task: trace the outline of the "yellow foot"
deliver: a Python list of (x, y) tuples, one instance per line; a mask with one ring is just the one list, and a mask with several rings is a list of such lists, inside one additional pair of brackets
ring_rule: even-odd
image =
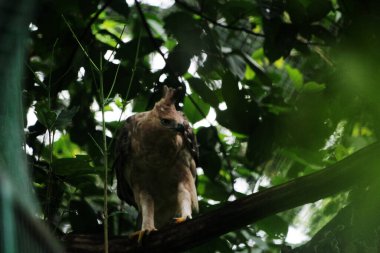
[(129, 238), (132, 239), (137, 237), (138, 244), (141, 244), (142, 242), (142, 238), (143, 240), (144, 235), (149, 235), (151, 232), (156, 231), (158, 230), (154, 228), (152, 229), (147, 229), (134, 232), (129, 235)]
[(185, 217), (173, 218), (174, 219), (174, 223), (177, 224), (185, 222), (185, 221), (190, 219), (190, 217), (188, 216)]

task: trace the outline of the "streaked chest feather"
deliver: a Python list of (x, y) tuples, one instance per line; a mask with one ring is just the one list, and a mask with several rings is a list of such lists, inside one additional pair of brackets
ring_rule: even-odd
[(173, 166), (177, 160), (183, 160), (181, 152), (184, 148), (183, 141), (183, 137), (179, 134), (171, 133), (170, 130), (159, 128), (152, 128), (148, 129), (144, 128), (138, 128), (135, 133), (135, 137), (132, 139), (131, 152), (134, 158), (133, 160), (137, 166), (137, 164), (144, 167), (168, 167), (169, 165)]

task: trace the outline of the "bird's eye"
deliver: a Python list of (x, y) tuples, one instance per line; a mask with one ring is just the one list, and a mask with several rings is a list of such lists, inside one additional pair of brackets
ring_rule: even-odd
[(172, 121), (170, 119), (166, 119), (162, 118), (164, 119), (160, 119), (160, 121), (163, 126), (167, 126), (171, 124)]

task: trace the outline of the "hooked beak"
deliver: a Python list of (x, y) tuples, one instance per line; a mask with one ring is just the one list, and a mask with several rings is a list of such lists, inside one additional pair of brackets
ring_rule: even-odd
[(176, 131), (182, 133), (184, 133), (185, 129), (184, 125), (179, 123), (178, 123), (175, 128)]

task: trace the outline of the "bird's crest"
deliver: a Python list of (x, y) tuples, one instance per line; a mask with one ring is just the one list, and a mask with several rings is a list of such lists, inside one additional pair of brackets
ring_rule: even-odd
[(161, 100), (159, 101), (163, 103), (163, 104), (170, 105), (174, 105), (176, 102), (179, 96), (180, 90), (181, 92), (182, 87), (180, 87), (177, 89), (171, 88), (165, 85), (164, 84), (163, 91), (163, 95)]
[(175, 104), (178, 98), (181, 88), (176, 89), (168, 87), (165, 85), (163, 88), (163, 95), (161, 99), (156, 103), (154, 109), (157, 111), (158, 115), (164, 116), (163, 115), (167, 116), (171, 115), (171, 117), (175, 117), (174, 115), (178, 114), (178, 113), (175, 107)]

